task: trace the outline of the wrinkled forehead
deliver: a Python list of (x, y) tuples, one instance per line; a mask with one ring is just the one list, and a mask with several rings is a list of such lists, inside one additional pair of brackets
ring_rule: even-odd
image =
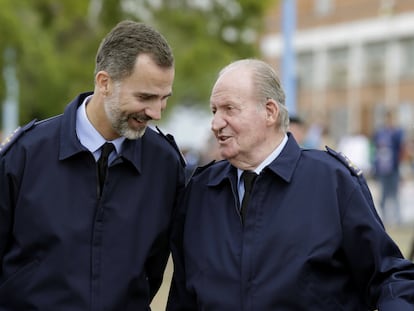
[(251, 73), (250, 71), (243, 67), (238, 67), (234, 68), (230, 68), (221, 73), (213, 87), (210, 100), (212, 103), (218, 99), (233, 97), (250, 96), (252, 92), (253, 87)]

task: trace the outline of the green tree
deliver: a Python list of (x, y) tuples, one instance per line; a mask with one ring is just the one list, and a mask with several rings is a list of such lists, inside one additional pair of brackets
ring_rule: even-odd
[[(87, 11), (87, 3), (81, 0), (58, 2), (51, 0), (21, 1), (1, 0), (2, 10), (0, 10), (0, 29), (2, 29), (2, 41), (0, 47), (0, 52), (7, 48), (12, 48), (16, 53), (17, 73), (19, 82), (20, 122), (24, 123), (33, 118), (44, 118), (61, 112), (68, 100), (81, 90), (90, 89), (93, 84), (92, 76), (93, 64), (90, 59), (91, 45), (94, 40), (92, 31), (85, 22), (86, 18), (84, 16)], [(1, 100), (5, 96), (4, 82), (2, 81), (0, 90)], [(85, 80), (87, 73), (89, 81)]]
[[(262, 16), (267, 7), (276, 0), (206, 0), (202, 1), (184, 0), (89, 0), (58, 0), (0, 0), (0, 56), (6, 48), (13, 48), (16, 53), (17, 71), (20, 89), (19, 101), (20, 111), (20, 123), (24, 123), (33, 118), (41, 119), (62, 112), (66, 103), (80, 92), (93, 89), (94, 59), (97, 47), (103, 35), (119, 21), (127, 18), (146, 22), (153, 25), (163, 33), (173, 48), (176, 59), (176, 78), (174, 88), (174, 95), (169, 102), (169, 111), (175, 105), (207, 105), (210, 89), (220, 67), (235, 59), (258, 56), (257, 43), (258, 35), (261, 31)], [(0, 79), (0, 97), (1, 103), (5, 97), (4, 80)], [(0, 71), (5, 66), (0, 59)]]
[(230, 0), (224, 1), (216, 0), (202, 1), (180, 0), (162, 0), (158, 6), (151, 6), (152, 1), (148, 0), (146, 4), (148, 11), (152, 12), (151, 20), (167, 37), (174, 50), (176, 57), (177, 78), (175, 82), (174, 95), (171, 101), (174, 104), (209, 107), (204, 103), (208, 102), (210, 91), (219, 69), (233, 60), (241, 58), (259, 56), (257, 40), (262, 28), (263, 15), (266, 10), (274, 1), (264, 0), (260, 1), (252, 0)]

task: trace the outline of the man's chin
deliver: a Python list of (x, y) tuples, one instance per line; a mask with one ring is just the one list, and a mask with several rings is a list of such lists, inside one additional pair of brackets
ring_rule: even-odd
[(232, 150), (224, 149), (220, 149), (219, 152), (219, 156), (220, 154), (221, 158), (229, 160), (235, 157), (236, 156)]
[(122, 136), (126, 137), (127, 139), (134, 140), (141, 138), (145, 133), (146, 129), (146, 127), (143, 128), (135, 130), (129, 129), (124, 133), (123, 134)]

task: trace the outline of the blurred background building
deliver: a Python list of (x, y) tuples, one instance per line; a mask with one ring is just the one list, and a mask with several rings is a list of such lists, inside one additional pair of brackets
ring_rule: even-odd
[[(292, 43), (296, 61), (294, 71), (296, 86), (296, 113), (306, 120), (307, 124), (314, 123), (320, 124), (333, 140), (337, 141), (345, 134), (361, 133), (369, 137), (382, 120), (383, 111), (396, 107), (398, 122), (411, 136), (414, 128), (414, 1), (398, 0), (295, 0), (296, 18), (295, 31)], [(274, 7), (269, 10), (265, 20), (265, 31), (260, 42), (263, 58), (278, 68), (282, 68), (282, 61), (284, 50), (284, 38), (281, 28), (283, 15), (281, 1), (275, 1)]]

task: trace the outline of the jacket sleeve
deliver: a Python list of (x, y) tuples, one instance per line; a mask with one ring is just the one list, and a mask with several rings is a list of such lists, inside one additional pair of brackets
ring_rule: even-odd
[(399, 299), (391, 299), (393, 300), (389, 300), (382, 302), (380, 302), (379, 305), (378, 310), (381, 311), (396, 311), (394, 310), (403, 311), (408, 311), (413, 310), (413, 303), (410, 303), (405, 300)]
[[(178, 205), (174, 215), (174, 219), (170, 237), (171, 250), (174, 266), (174, 271), (169, 294), (166, 311), (196, 311), (197, 307), (195, 295), (186, 288), (186, 279), (184, 255), (183, 240), (183, 236), (185, 224), (185, 193), (182, 193), (178, 202)], [(187, 186), (187, 191), (191, 186), (191, 181)]]
[(158, 291), (162, 283), (163, 279), (163, 275), (168, 259), (169, 254), (168, 247), (168, 235), (166, 231), (158, 239), (155, 243), (157, 246), (155, 251), (147, 259), (145, 268), (146, 270), (148, 281), (150, 293), (150, 299), (152, 300)]
[(365, 179), (361, 176), (359, 180), (359, 186), (352, 193), (343, 210), (343, 243), (345, 254), (350, 265), (350, 269), (354, 280), (357, 285), (362, 297), (366, 297), (366, 304), (373, 309), (377, 308), (381, 311), (406, 311), (414, 309), (414, 264), (408, 260), (404, 259), (397, 245), (386, 232), (382, 223), (376, 211), (370, 194), (366, 185)]
[[(170, 220), (170, 224), (167, 230), (161, 235), (159, 239), (155, 244), (157, 245), (156, 250), (147, 260), (146, 264), (146, 268), (150, 290), (150, 296), (152, 300), (158, 291), (162, 283), (163, 279), (164, 272), (170, 255), (169, 239), (172, 223), (174, 221)], [(174, 203), (170, 210), (171, 214), (170, 215), (172, 219), (173, 212), (176, 208), (181, 193), (182, 193), (185, 183), (185, 176), (183, 163), (177, 163), (177, 176), (175, 191), (175, 198)]]
[(2, 272), (1, 270), (4, 254), (6, 249), (7, 243), (9, 240), (9, 235), (11, 230), (12, 216), (11, 199), (10, 195), (11, 190), (6, 171), (6, 159), (0, 155), (0, 276)]
[(17, 182), (10, 172), (8, 172), (11, 164), (16, 165), (19, 163), (23, 156), (22, 152), (17, 152), (11, 148), (17, 141), (21, 137), (28, 131), (33, 128), (37, 120), (33, 120), (22, 127), (19, 127), (4, 140), (0, 145), (0, 276), (2, 272), (1, 270), (3, 259), (7, 244), (10, 238), (10, 233), (12, 230), (13, 208), (14, 200), (18, 195)]

